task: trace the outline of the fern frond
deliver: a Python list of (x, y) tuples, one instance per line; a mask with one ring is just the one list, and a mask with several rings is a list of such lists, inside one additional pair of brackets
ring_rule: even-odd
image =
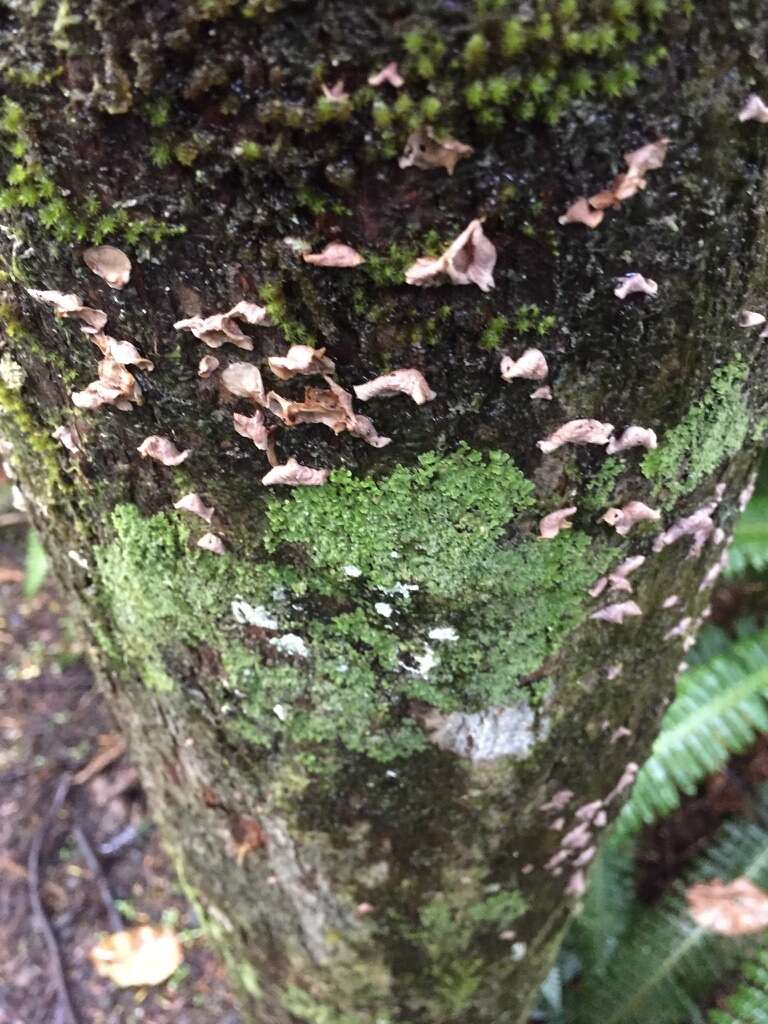
[(745, 965), (740, 972), (744, 980), (727, 998), (722, 1008), (711, 1010), (706, 1019), (707, 1024), (768, 1024), (768, 949), (762, 949), (754, 958)]
[[(697, 1005), (710, 996), (726, 972), (737, 964), (758, 943), (754, 937), (735, 938), (719, 936), (698, 926), (688, 914), (683, 894), (679, 891), (666, 897), (658, 908), (643, 908), (637, 912), (616, 948), (605, 972), (599, 976), (584, 975), (583, 985), (565, 991), (567, 1019), (575, 1024), (678, 1024), (703, 1021)], [(724, 826), (716, 841), (690, 874), (689, 881), (718, 877), (729, 879), (746, 876), (762, 887), (768, 887), (768, 828), (742, 819)], [(762, 814), (768, 822), (768, 790), (767, 786), (761, 795)]]
[(679, 680), (677, 696), (664, 717), (660, 734), (639, 774), (630, 798), (618, 818), (615, 832), (620, 835), (630, 834), (679, 806), (681, 793), (692, 794), (706, 776), (721, 767), (730, 755), (743, 751), (760, 732), (768, 732), (768, 629), (732, 644), (726, 653), (688, 670)]
[(768, 496), (760, 495), (752, 498), (738, 522), (735, 529), (733, 543), (729, 551), (728, 576), (732, 578), (744, 574), (747, 570), (764, 571), (768, 566)]

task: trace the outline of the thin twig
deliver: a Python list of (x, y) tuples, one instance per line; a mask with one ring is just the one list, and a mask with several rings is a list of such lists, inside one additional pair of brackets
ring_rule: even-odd
[(101, 900), (106, 912), (111, 933), (123, 930), (123, 921), (114, 900), (103, 868), (86, 834), (79, 824), (75, 824), (72, 829), (73, 835), (88, 869), (91, 873), (98, 889)]
[(49, 831), (65, 802), (72, 782), (71, 773), (65, 773), (59, 779), (49, 811), (33, 839), (28, 854), (27, 863), (29, 899), (34, 920), (45, 941), (56, 985), (59, 1006), (63, 1012), (64, 1024), (80, 1024), (71, 996), (57, 939), (44, 908), (40, 893), (40, 864), (43, 845)]

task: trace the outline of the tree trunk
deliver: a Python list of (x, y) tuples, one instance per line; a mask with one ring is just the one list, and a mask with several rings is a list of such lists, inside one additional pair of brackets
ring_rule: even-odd
[[(686, 643), (700, 621), (763, 433), (767, 386), (757, 329), (737, 325), (739, 310), (765, 311), (765, 125), (736, 119), (764, 57), (767, 25), (759, 3), (580, 2), (282, 0), (36, 0), (0, 2), (3, 278), (2, 428), (9, 463), (84, 629), (117, 719), (126, 732), (178, 874), (240, 983), (253, 1021), (274, 1024), (513, 1024), (524, 1019), (580, 892), (590, 855), (652, 741)], [(278, 380), (265, 361), (295, 343), (324, 346), (344, 389), (401, 367), (421, 370), (437, 397), (418, 405), (405, 394), (355, 403), (392, 442), (379, 448), (350, 432), (266, 415), (272, 458), (334, 471), (322, 487), (264, 486), (268, 455), (234, 431), (232, 413), (253, 415), (254, 405), (223, 390), (221, 370), (238, 360), (261, 366), (267, 387), (298, 402), (305, 386), (326, 388), (320, 375)], [(144, 404), (83, 411), (69, 397), (95, 379), (99, 353), (76, 316), (61, 316), (27, 289), (58, 289), (109, 315), (104, 333), (133, 342), (155, 367), (132, 366)], [(475, 217), (498, 250), (494, 289), (445, 282), (434, 288), (406, 285), (404, 272), (417, 257), (438, 256)], [(669, 157), (595, 228), (557, 221), (576, 198), (621, 186), (622, 154), (669, 136)], [(241, 324), (255, 349), (210, 348), (174, 322), (227, 310), (242, 299), (267, 307), (271, 326)], [(604, 444), (567, 444), (545, 454), (536, 444), (568, 421), (584, 419), (655, 430), (660, 444), (608, 454)], [(474, 148), (454, 169), (397, 166), (409, 135), (421, 128), (418, 164), (445, 152), (424, 133), (427, 125)], [(115, 290), (83, 264), (83, 249), (107, 243), (129, 253), (131, 282)], [(550, 369), (547, 380), (501, 379), (500, 358), (540, 348)], [(336, 240), (355, 247), (366, 261), (352, 268), (313, 267), (300, 256)], [(137, 446), (155, 434), (192, 453), (176, 467), (140, 457)], [(633, 500), (661, 513), (619, 534), (601, 515)], [(658, 281), (658, 295), (614, 296), (615, 278), (632, 271)], [(573, 526), (548, 539), (538, 535), (542, 516), (574, 505)], [(216, 508), (211, 526), (172, 505), (190, 492)], [(645, 563), (590, 597), (598, 578), (638, 554)], [(406, 85), (367, 85), (368, 76), (397, 59)], [(195, 546), (209, 530), (224, 541), (224, 555)], [(203, 354), (220, 359), (218, 372), (198, 376)], [(530, 398), (548, 384), (552, 400)]]

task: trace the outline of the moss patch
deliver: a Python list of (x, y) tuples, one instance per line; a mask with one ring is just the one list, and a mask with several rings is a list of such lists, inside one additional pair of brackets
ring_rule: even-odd
[(716, 372), (707, 391), (701, 399), (693, 404), (680, 423), (666, 432), (658, 446), (644, 457), (641, 466), (643, 474), (653, 482), (653, 496), (666, 508), (671, 507), (682, 497), (692, 491), (719, 466), (724, 459), (741, 448), (749, 431), (749, 411), (742, 392), (742, 383), (747, 375), (747, 368), (742, 361), (736, 360)]
[[(264, 552), (218, 557), (194, 549), (189, 526), (175, 513), (143, 518), (133, 506), (118, 507), (113, 518), (115, 541), (96, 554), (102, 585), (120, 640), (115, 656), (137, 662), (150, 685), (162, 690), (172, 687), (177, 670), (165, 660), (165, 637), (214, 652), (222, 717), (235, 732), (266, 751), (287, 742), (309, 768), (320, 766), (322, 748), (336, 743), (384, 762), (409, 754), (427, 742), (410, 715), (413, 700), (447, 711), (467, 710), (539, 697), (519, 679), (536, 671), (585, 615), (587, 587), (616, 558), (616, 550), (575, 530), (551, 540), (508, 537), (511, 521), (533, 507), (532, 486), (504, 452), (483, 454), (463, 446), (450, 455), (424, 454), (415, 467), (399, 467), (381, 480), (355, 478), (343, 469), (324, 488), (298, 490), (268, 503)], [(235, 615), (232, 601), (244, 602), (245, 612)]]

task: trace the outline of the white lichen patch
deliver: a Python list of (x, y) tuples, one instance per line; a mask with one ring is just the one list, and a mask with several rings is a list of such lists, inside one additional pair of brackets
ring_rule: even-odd
[(296, 634), (288, 633), (271, 639), (269, 643), (281, 653), (291, 656), (304, 658), (309, 656), (309, 649), (303, 638)]
[(393, 609), (391, 605), (385, 602), (376, 602), (374, 605), (374, 609), (377, 614), (387, 619), (391, 617), (393, 613)]
[(268, 630), (276, 630), (280, 627), (277, 618), (267, 609), (259, 605), (251, 605), (242, 598), (238, 597), (231, 601), (231, 610), (233, 619), (240, 624), (253, 626)]
[(494, 706), (475, 713), (454, 712), (447, 714), (432, 710), (424, 718), (422, 723), (430, 741), (440, 748), (477, 763), (507, 756), (515, 760), (523, 760), (528, 757), (536, 745), (547, 737), (550, 726), (549, 718), (537, 717), (535, 711), (524, 701), (510, 707)]
[(459, 634), (453, 627), (447, 626), (449, 627), (435, 627), (429, 630), (428, 635), (429, 639), (442, 642), (445, 641), (455, 641), (459, 639)]

